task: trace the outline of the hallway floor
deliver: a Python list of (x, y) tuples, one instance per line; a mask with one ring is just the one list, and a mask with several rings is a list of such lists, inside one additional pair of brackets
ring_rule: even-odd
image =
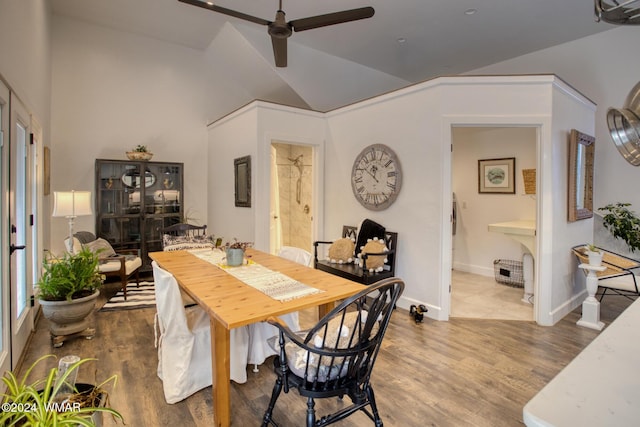
[(488, 277), (470, 273), (452, 270), (451, 317), (488, 319), (519, 320), (533, 321), (533, 305), (522, 302), (523, 288), (517, 288), (497, 283), (493, 277)]

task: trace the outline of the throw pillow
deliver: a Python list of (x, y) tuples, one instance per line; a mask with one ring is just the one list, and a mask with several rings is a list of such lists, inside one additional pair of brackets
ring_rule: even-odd
[(78, 239), (81, 244), (85, 244), (93, 241), (96, 240), (96, 237), (93, 233), (85, 231), (80, 231), (75, 233), (74, 232), (74, 237)]
[[(358, 256), (360, 259), (360, 265), (364, 265), (362, 258), (362, 254), (380, 254), (388, 252), (388, 248), (386, 246), (384, 241), (377, 238), (375, 238), (367, 242)], [(384, 264), (388, 262), (387, 255), (376, 255), (374, 256), (368, 256), (366, 262), (367, 269), (371, 272), (381, 272), (384, 268)]]
[[(308, 381), (316, 381), (323, 382), (347, 375), (348, 364), (343, 357), (322, 356), (299, 347), (294, 343), (290, 341), (285, 344), (285, 350), (289, 367), (294, 374), (300, 377), (304, 377), (306, 371)], [(339, 316), (330, 320), (327, 325), (327, 332), (325, 337), (315, 335), (312, 345), (317, 348), (325, 348), (330, 350), (336, 348), (336, 343), (339, 339), (338, 348), (344, 349), (354, 345), (359, 340), (360, 332), (367, 318), (367, 312), (363, 310), (360, 319), (362, 325), (356, 325), (358, 318), (358, 312), (350, 312), (345, 315), (344, 320)], [(369, 336), (372, 337), (376, 335), (379, 329), (379, 322), (375, 322)]]
[(69, 238), (64, 239), (65, 250), (70, 253), (77, 253), (81, 251), (83, 246), (79, 239), (75, 237), (73, 237), (72, 244), (70, 244)]
[(185, 250), (194, 249), (213, 249), (215, 246), (215, 241), (214, 237), (209, 235), (195, 236), (176, 236), (167, 234), (163, 234), (163, 250), (166, 251)]
[(98, 256), (98, 257), (103, 258), (112, 256), (117, 255), (115, 251), (112, 247), (109, 242), (101, 238), (99, 238), (91, 242), (83, 244), (83, 247), (88, 249)]
[[(368, 312), (363, 310), (360, 315), (361, 326), (355, 325), (360, 312), (355, 311), (345, 314), (344, 321), (340, 315), (328, 321), (325, 338), (317, 334), (314, 338), (314, 346), (317, 348), (336, 349), (334, 348), (345, 349), (354, 345), (360, 338), (360, 328), (364, 327), (367, 317)], [(375, 336), (379, 328), (377, 321), (373, 327), (370, 336)]]
[(345, 263), (349, 263), (353, 262), (353, 257), (355, 245), (352, 239), (348, 238), (341, 238), (343, 239), (336, 240), (329, 248), (328, 254), (329, 262), (341, 264)]

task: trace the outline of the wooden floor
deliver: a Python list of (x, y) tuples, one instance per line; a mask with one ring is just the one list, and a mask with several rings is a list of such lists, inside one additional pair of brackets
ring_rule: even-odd
[[(381, 415), (386, 426), (482, 426), (493, 427), (522, 425), (522, 408), (537, 392), (585, 347), (599, 333), (575, 325), (580, 316), (580, 308), (552, 327), (541, 327), (532, 322), (495, 320), (458, 319), (442, 322), (425, 319), (424, 323), (416, 324), (405, 310), (398, 309), (392, 318), (372, 379)], [(118, 374), (118, 382), (110, 397), (111, 406), (120, 411), (129, 427), (160, 426), (210, 426), (212, 418), (212, 395), (209, 387), (174, 405), (165, 404), (161, 382), (156, 375), (157, 353), (154, 347), (154, 309), (94, 313), (98, 333), (93, 340), (75, 339), (57, 350), (51, 347), (45, 318), (40, 318), (25, 358), (25, 367), (43, 354), (52, 353), (59, 357), (70, 354), (97, 358), (98, 362), (82, 366), (78, 381), (87, 382), (101, 381), (112, 374)], [(248, 366), (248, 383), (240, 385), (233, 383), (231, 390), (233, 426), (258, 426), (270, 395), (274, 378), (269, 359), (255, 375)], [(287, 395), (281, 395), (273, 416), (281, 427), (304, 425), (306, 401), (292, 391)], [(630, 301), (619, 297), (607, 297), (602, 306), (601, 320), (608, 324), (629, 305)], [(336, 425), (354, 427), (372, 424), (363, 413), (358, 413)], [(340, 401), (332, 399), (316, 406), (318, 410), (340, 406)], [(36, 376), (57, 364), (52, 360), (35, 371)], [(308, 324), (313, 320), (313, 312), (304, 312), (301, 317), (302, 322)], [(105, 418), (105, 426), (117, 425), (113, 420)]]

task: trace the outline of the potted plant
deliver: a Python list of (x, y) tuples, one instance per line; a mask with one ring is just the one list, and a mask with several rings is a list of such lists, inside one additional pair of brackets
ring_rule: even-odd
[(153, 155), (148, 149), (145, 145), (139, 145), (134, 148), (126, 153), (128, 158), (131, 160), (150, 160)]
[(67, 253), (61, 258), (55, 258), (47, 261), (43, 264), (44, 272), (37, 284), (38, 288), (37, 294), (44, 315), (50, 322), (50, 330), (54, 346), (59, 348), (63, 343), (65, 336), (79, 334), (91, 339), (95, 333), (95, 329), (90, 327), (87, 317), (93, 310), (96, 298), (100, 295), (99, 289), (103, 282), (103, 277), (98, 270), (98, 256), (88, 249), (84, 248), (75, 254)]
[(603, 221), (604, 227), (612, 233), (615, 238), (622, 239), (627, 245), (630, 251), (633, 252), (640, 249), (640, 219), (634, 212), (629, 209), (630, 203), (616, 203), (607, 205), (597, 210), (607, 212), (603, 217)]
[(586, 249), (589, 261), (589, 264), (593, 266), (601, 266), (602, 263), (603, 253), (598, 247), (593, 244), (587, 244)]
[[(116, 375), (97, 385), (83, 384), (69, 384), (70, 378), (74, 377), (81, 365), (93, 359), (82, 359), (70, 366), (65, 372), (58, 376), (58, 368), (51, 368), (45, 377), (30, 383), (28, 381), (34, 368), (42, 361), (55, 355), (46, 355), (41, 357), (28, 368), (24, 376), (18, 379), (13, 372), (7, 371), (1, 379), (6, 388), (2, 401), (2, 411), (0, 411), (0, 425), (5, 426), (43, 427), (66, 425), (71, 426), (102, 427), (102, 414), (106, 412), (112, 415), (116, 419), (122, 420), (121, 414), (115, 410), (106, 406), (108, 402), (108, 394), (104, 387), (107, 383), (111, 382), (115, 385)], [(70, 387), (72, 393), (63, 395), (59, 393), (64, 387)]]
[(238, 266), (242, 264), (244, 260), (244, 253), (247, 248), (252, 247), (253, 243), (251, 242), (239, 242), (235, 237), (233, 242), (227, 242), (224, 246), (226, 253), (226, 259), (227, 265), (232, 266)]

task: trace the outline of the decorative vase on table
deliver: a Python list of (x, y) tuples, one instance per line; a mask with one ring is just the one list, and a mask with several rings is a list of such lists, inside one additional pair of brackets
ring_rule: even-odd
[(237, 248), (227, 248), (226, 253), (227, 265), (232, 266), (239, 266), (243, 264), (244, 258), (244, 250)]
[(586, 253), (587, 252), (589, 264), (593, 266), (601, 266), (603, 257), (603, 252), (593, 246), (589, 247), (588, 245)]

